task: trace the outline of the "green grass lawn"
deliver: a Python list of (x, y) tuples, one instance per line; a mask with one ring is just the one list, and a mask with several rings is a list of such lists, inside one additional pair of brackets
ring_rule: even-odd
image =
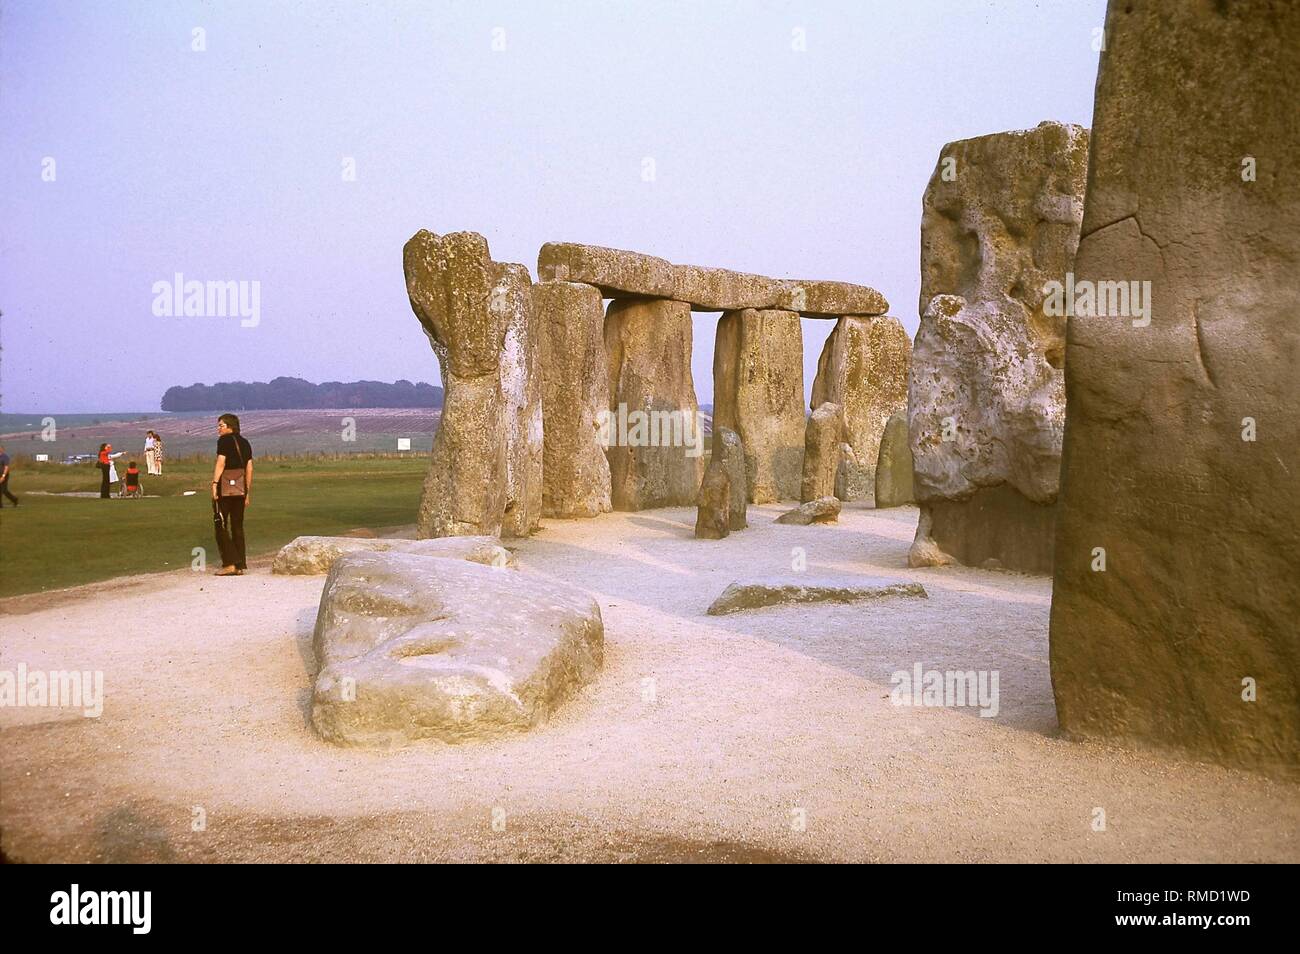
[[(0, 597), (67, 587), (122, 575), (190, 567), (195, 546), (205, 548), (208, 570), (219, 568), (220, 561), (213, 530), (210, 495), (211, 461), (167, 461), (163, 478), (142, 476), (143, 492), (160, 496), (135, 499), (62, 497), (32, 494), (36, 490), (53, 492), (99, 491), (99, 471), (90, 465), (66, 466), (55, 463), (23, 463), (12, 470), (10, 485), (22, 506), (0, 510)], [(357, 455), (350, 459), (272, 458), (256, 460), (252, 502), (244, 522), (249, 558), (275, 551), (296, 536), (306, 534), (335, 534), (359, 527), (383, 527), (414, 523), (427, 457), (380, 458)]]

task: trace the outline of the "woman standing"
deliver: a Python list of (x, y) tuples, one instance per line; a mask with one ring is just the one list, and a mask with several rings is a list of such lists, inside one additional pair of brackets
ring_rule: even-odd
[(217, 517), (215, 531), (223, 565), (217, 576), (243, 575), (246, 568), (246, 555), (243, 523), (245, 511), (249, 505), (253, 475), (253, 458), (251, 444), (239, 434), (239, 418), (227, 412), (218, 418), (219, 438), (211, 488), (214, 507)]
[(155, 454), (156, 444), (156, 436), (153, 430), (147, 431), (144, 447), (144, 454), (146, 462), (146, 468), (149, 475), (157, 475)]
[(161, 476), (163, 472), (164, 454), (164, 441), (157, 432), (153, 432), (154, 442), (155, 475)]
[(101, 472), (100, 498), (107, 500), (110, 496), (110, 473), (111, 463), (110, 454), (112, 449), (110, 444), (104, 442), (100, 447), (98, 455), (97, 466)]

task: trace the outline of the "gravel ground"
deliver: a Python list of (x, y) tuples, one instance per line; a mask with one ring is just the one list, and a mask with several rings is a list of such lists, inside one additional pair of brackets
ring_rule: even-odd
[[(524, 736), (458, 747), (429, 742), (391, 751), (340, 749), (321, 742), (310, 729), (311, 632), (324, 577), (272, 577), (265, 559), (243, 578), (219, 579), (181, 571), (0, 602), (0, 668), (103, 670), (106, 703), (99, 719), (53, 709), (0, 709), (0, 844), (10, 859), (30, 861), (260, 860), (939, 861), (1300, 861), (1300, 786), (1220, 767), (1058, 737), (1047, 662), (1048, 578), (964, 568), (906, 569), (916, 509), (876, 511), (851, 504), (835, 526), (775, 526), (781, 506), (750, 507), (751, 528), (721, 541), (695, 541), (693, 509), (668, 509), (571, 522), (553, 521), (516, 549), (521, 568), (580, 586), (597, 595), (606, 624), (606, 669), (547, 724)], [(801, 547), (810, 573), (859, 573), (922, 582), (929, 598), (898, 597), (857, 604), (769, 608), (710, 618), (703, 611), (729, 582), (743, 576), (789, 574)], [(892, 705), (891, 673), (923, 668), (998, 672), (998, 715), (982, 718), (977, 708)]]

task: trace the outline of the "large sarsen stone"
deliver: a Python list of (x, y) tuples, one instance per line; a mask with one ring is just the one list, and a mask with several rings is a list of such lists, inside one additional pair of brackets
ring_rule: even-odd
[(824, 344), (812, 390), (811, 406), (814, 411), (828, 401), (842, 407), (844, 419), (844, 441), (851, 451), (843, 456), (841, 465), (845, 471), (840, 480), (844, 500), (867, 498), (873, 494), (875, 469), (881, 436), (888, 418), (907, 407), (907, 384), (912, 345), (900, 322), (893, 317), (880, 316), (869, 318), (845, 317), (840, 319)]
[(660, 507), (694, 505), (703, 474), (703, 435), (691, 370), (692, 321), (689, 307), (683, 302), (649, 299), (613, 300), (605, 314), (604, 337), (609, 373), (610, 412), (604, 437), (608, 450), (613, 509), (631, 511)]
[(409, 301), (440, 361), (445, 397), (416, 521), (419, 537), (466, 535), (523, 536), (535, 529), (541, 514), (543, 446), (540, 366), (529, 276), (522, 266), (492, 262), (486, 240), (476, 233), (462, 232), (439, 236), (421, 229), (402, 250)]
[(798, 315), (792, 312), (744, 310), (724, 314), (717, 325), (714, 358), (714, 427), (733, 429), (740, 436), (746, 463), (746, 480), (750, 502), (758, 504), (799, 497), (804, 439), (802, 334)]
[(908, 400), (915, 494), (923, 514), (909, 562), (915, 566), (957, 561), (974, 566), (993, 558), (1008, 568), (1041, 573), (1051, 572), (1053, 528), (1064, 418), (1063, 339), (1065, 317), (1052, 309), (1048, 283), (1066, 281), (1077, 246), (1085, 186), (1088, 133), (1081, 127), (1045, 122), (1034, 129), (988, 135), (946, 145), (924, 196), (922, 227), (922, 318), (913, 347)]
[(533, 291), (541, 340), (544, 428), (543, 514), (552, 517), (589, 517), (611, 510), (609, 467), (600, 424), (609, 407), (609, 377), (603, 336), (604, 304), (599, 291), (590, 285), (553, 281), (536, 284)]
[(1300, 776), (1300, 179), (1294, 172), (1300, 145), (1300, 4), (1259, 1), (1175, 3), (1129, 0), (1110, 6), (1097, 90), (1087, 205), (1075, 269), (1076, 284), (1122, 283), (1131, 293), (1149, 281), (1148, 313), (1077, 312), (1069, 319), (1066, 364), (1067, 407), (1050, 633), (1051, 672), (1060, 726), (1075, 736), (1126, 738), (1271, 773)]
[(529, 729), (541, 722), (575, 690), (592, 680), (603, 664), (603, 628), (599, 608), (592, 597), (527, 574), (470, 563), (395, 552), (346, 554), (333, 563), (322, 594), (313, 641), (319, 672), (315, 685), (311, 722), (324, 739), (338, 744), (389, 746), (429, 738), (455, 743), (480, 740)]

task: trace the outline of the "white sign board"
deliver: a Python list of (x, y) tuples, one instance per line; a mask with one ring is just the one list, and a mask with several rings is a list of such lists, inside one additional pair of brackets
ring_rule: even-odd
[(411, 438), (397, 438), (397, 447), (398, 451), (409, 451), (411, 448)]

